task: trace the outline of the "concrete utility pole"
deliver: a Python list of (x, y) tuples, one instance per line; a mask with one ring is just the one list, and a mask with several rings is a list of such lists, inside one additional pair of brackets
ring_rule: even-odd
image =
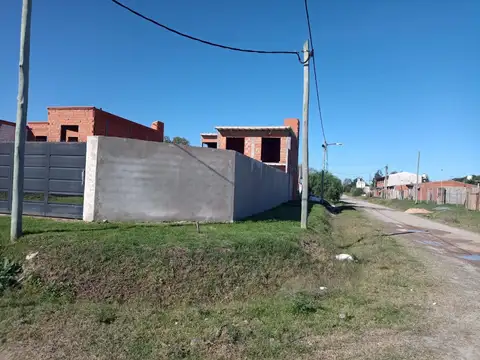
[(15, 134), (14, 157), (12, 192), (11, 229), (11, 242), (17, 240), (22, 234), (22, 222), (24, 189), (24, 164), (25, 142), (28, 104), (29, 74), (30, 42), (31, 15), (32, 5), (31, 0), (23, 0), (21, 26), (20, 48), (19, 67), (19, 80), (17, 104), (17, 110)]
[(387, 189), (388, 173), (388, 165), (385, 166), (385, 170), (384, 187), (384, 198), (387, 199)]
[(418, 151), (417, 166), (416, 181), (415, 198), (415, 204), (419, 203), (418, 202), (419, 183), (419, 175), (420, 157), (420, 151)]
[(303, 105), (303, 125), (302, 148), (302, 182), (301, 205), (301, 228), (307, 229), (308, 207), (309, 194), (308, 185), (309, 167), (308, 154), (308, 124), (309, 102), (309, 65), (310, 59), (308, 39), (304, 44), (303, 48), (304, 60), (304, 82)]

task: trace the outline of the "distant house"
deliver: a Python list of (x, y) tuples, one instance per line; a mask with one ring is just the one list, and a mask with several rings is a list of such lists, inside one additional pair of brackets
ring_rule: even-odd
[[(416, 184), (417, 180), (417, 175), (413, 173), (405, 172), (400, 172), (389, 175), (386, 179), (386, 184), (388, 188), (392, 188), (396, 186), (412, 186)], [(380, 177), (376, 179), (376, 188), (384, 188), (385, 184), (385, 177)], [(422, 179), (427, 175), (418, 175), (418, 182), (421, 183), (424, 181)]]
[(364, 189), (367, 185), (365, 181), (361, 178), (357, 178), (356, 185), (355, 183), (356, 188), (360, 189)]
[[(375, 196), (380, 196), (384, 190), (386, 185), (387, 190), (389, 190), (388, 195), (389, 198), (396, 198), (401, 199), (408, 198), (412, 199), (414, 195), (413, 189), (417, 182), (417, 175), (413, 173), (407, 172), (399, 172), (390, 175), (386, 177), (376, 178), (376, 187), (373, 192)], [(423, 176), (418, 176), (418, 184), (422, 183)]]

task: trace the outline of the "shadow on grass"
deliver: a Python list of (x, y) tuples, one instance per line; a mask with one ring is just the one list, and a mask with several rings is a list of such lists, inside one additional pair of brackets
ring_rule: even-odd
[(340, 205), (335, 206), (331, 204), (328, 201), (324, 200), (323, 201), (322, 205), (324, 206), (326, 210), (333, 214), (339, 214), (343, 212), (344, 211), (352, 211), (350, 210), (356, 211), (356, 206), (355, 206), (351, 203), (343, 201), (338, 202)]
[(120, 227), (121, 226), (113, 225), (109, 225), (111, 226), (99, 227), (76, 228), (75, 227), (69, 228), (53, 228), (49, 229), (29, 230), (25, 230), (22, 235), (33, 235), (51, 233), (60, 233), (83, 232), (90, 232), (103, 231), (119, 229)]
[[(270, 220), (277, 221), (301, 221), (301, 200), (296, 200), (294, 201), (290, 201), (265, 212), (258, 214), (252, 216), (244, 219), (241, 221), (266, 221)], [(309, 201), (308, 206), (308, 214), (310, 214), (311, 210), (315, 203)]]

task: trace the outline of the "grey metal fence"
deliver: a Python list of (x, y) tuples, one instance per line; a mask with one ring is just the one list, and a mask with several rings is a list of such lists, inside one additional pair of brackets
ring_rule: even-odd
[[(24, 214), (50, 217), (73, 218), (82, 218), (86, 143), (59, 143), (37, 142), (27, 142), (25, 151), (24, 206)], [(0, 143), (0, 213), (11, 213), (13, 159), (13, 143)]]

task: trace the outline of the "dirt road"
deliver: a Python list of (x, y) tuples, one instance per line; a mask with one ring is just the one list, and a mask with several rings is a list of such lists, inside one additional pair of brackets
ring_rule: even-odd
[(352, 198), (343, 199), (350, 203), (358, 210), (364, 210), (370, 217), (383, 221), (385, 234), (395, 236), (398, 241), (408, 248), (413, 255), (423, 261), (427, 266), (435, 280), (436, 286), (432, 287), (428, 300), (431, 305), (428, 314), (431, 320), (432, 330), (428, 336), (421, 336), (418, 341), (427, 348), (432, 350), (437, 354), (439, 359), (458, 360), (480, 360), (480, 235), (434, 222), (420, 217)]

